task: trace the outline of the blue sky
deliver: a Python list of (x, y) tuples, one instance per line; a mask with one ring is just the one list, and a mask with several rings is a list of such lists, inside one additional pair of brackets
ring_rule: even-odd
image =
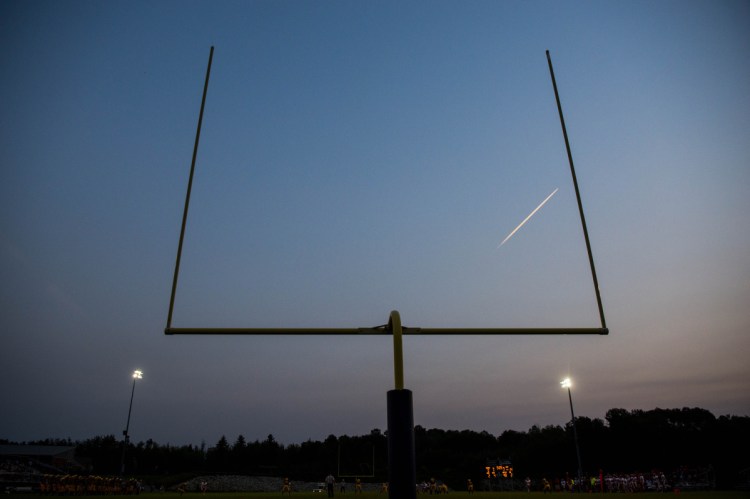
[[(0, 323), (0, 395), (11, 404), (0, 413), (0, 437), (18, 440), (120, 434), (125, 424), (133, 368), (145, 371), (135, 393), (131, 438), (176, 443), (214, 443), (222, 434), (254, 440), (272, 433), (282, 444), (386, 428), (385, 393), (394, 386), (390, 337), (169, 337), (163, 336), (182, 211), (209, 49), (215, 47), (173, 325), (231, 327), (354, 327), (384, 325), (391, 310), (399, 310), (405, 325), (428, 327), (597, 327), (598, 314), (545, 53), (552, 54), (611, 335), (604, 337), (404, 337), (405, 385), (414, 392), (415, 423), (427, 427), (501, 431), (567, 422), (570, 413), (559, 379), (572, 376), (577, 415), (602, 418), (608, 409), (700, 406), (718, 414), (750, 415), (747, 365), (750, 285), (750, 202), (750, 96), (750, 6), (743, 1), (634, 2), (69, 2), (7, 1), (0, 4)], [(497, 244), (556, 187), (559, 192), (501, 248)]]

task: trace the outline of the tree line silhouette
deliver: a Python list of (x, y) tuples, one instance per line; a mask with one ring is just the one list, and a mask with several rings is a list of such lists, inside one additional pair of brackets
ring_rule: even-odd
[[(600, 473), (670, 471), (686, 467), (710, 469), (718, 488), (730, 488), (747, 479), (750, 458), (745, 450), (750, 448), (750, 417), (729, 415), (717, 417), (707, 410), (698, 408), (635, 410), (615, 408), (606, 413), (605, 420), (577, 417), (575, 421), (584, 473), (590, 476)], [(240, 434), (231, 443), (224, 435), (213, 445), (161, 445), (151, 440), (129, 444), (125, 451), (125, 470), (128, 475), (147, 477), (154, 481), (199, 474), (240, 474), (264, 476), (287, 476), (295, 480), (320, 481), (328, 474), (347, 477), (361, 476), (364, 480), (387, 481), (387, 433), (374, 428), (369, 434), (358, 436), (329, 436), (322, 441), (309, 440), (298, 444), (281, 445), (271, 434), (266, 439), (249, 442)], [(482, 484), (488, 460), (506, 460), (512, 463), (515, 479), (520, 482), (527, 476), (536, 479), (575, 474), (578, 467), (573, 438), (573, 428), (571, 422), (564, 425), (533, 426), (527, 431), (506, 430), (496, 437), (486, 431), (427, 429), (415, 426), (417, 480), (428, 481), (434, 477), (457, 489), (463, 489), (467, 479)], [(78, 442), (51, 439), (27, 443), (75, 446), (77, 459), (87, 467), (90, 473), (105, 475), (119, 472), (124, 443), (111, 434)]]

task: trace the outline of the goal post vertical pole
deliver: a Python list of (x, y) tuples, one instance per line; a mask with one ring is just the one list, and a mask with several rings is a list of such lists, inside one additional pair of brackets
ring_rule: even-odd
[(606, 330), (606, 323), (600, 291), (589, 237), (584, 214), (582, 202), (569, 141), (562, 108), (549, 50), (547, 50), (546, 55), (554, 92), (565, 144), (568, 159), (578, 206), (580, 218), (586, 246), (598, 308), (602, 329)]
[(389, 320), (389, 328), (392, 332), (394, 345), (394, 368), (395, 390), (404, 390), (403, 365), (403, 343), (402, 339), (403, 335), (403, 330), (400, 319), (400, 315), (398, 311), (392, 311)]
[(211, 46), (208, 62), (197, 127), (187, 189), (177, 253), (174, 273), (169, 306), (166, 330), (169, 330), (171, 327), (175, 298), (185, 231), (193, 180), (198, 148), (207, 93), (214, 50), (214, 46)]
[(394, 357), (395, 389), (387, 392), (388, 461), (389, 495), (390, 499), (416, 499), (416, 471), (413, 408), (412, 391), (403, 388), (403, 359), (402, 336), (403, 332), (398, 311), (392, 311), (388, 326), (393, 335), (394, 347)]

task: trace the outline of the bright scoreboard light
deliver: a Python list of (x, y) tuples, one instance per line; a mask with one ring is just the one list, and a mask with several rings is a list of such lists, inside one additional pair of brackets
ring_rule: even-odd
[(488, 478), (513, 478), (513, 466), (509, 464), (503, 464), (497, 465), (485, 466), (486, 476)]

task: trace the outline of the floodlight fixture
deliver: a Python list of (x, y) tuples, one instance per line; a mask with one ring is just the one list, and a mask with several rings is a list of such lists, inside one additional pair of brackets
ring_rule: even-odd
[(133, 381), (129, 406), (127, 421), (125, 429), (123, 432), (124, 439), (122, 452), (121, 459), (121, 466), (120, 470), (121, 474), (124, 474), (125, 468), (125, 457), (126, 449), (129, 443), (129, 425), (131, 417), (134, 394), (135, 386), (137, 380), (142, 379), (144, 373), (140, 370), (135, 370), (132, 375)]
[(569, 397), (570, 408), (571, 412), (571, 423), (573, 430), (576, 453), (578, 466), (578, 486), (581, 487), (582, 475), (582, 468), (579, 444), (578, 441), (572, 397), (571, 390), (572, 382), (570, 378), (566, 378), (560, 383), (563, 388), (567, 389)]

